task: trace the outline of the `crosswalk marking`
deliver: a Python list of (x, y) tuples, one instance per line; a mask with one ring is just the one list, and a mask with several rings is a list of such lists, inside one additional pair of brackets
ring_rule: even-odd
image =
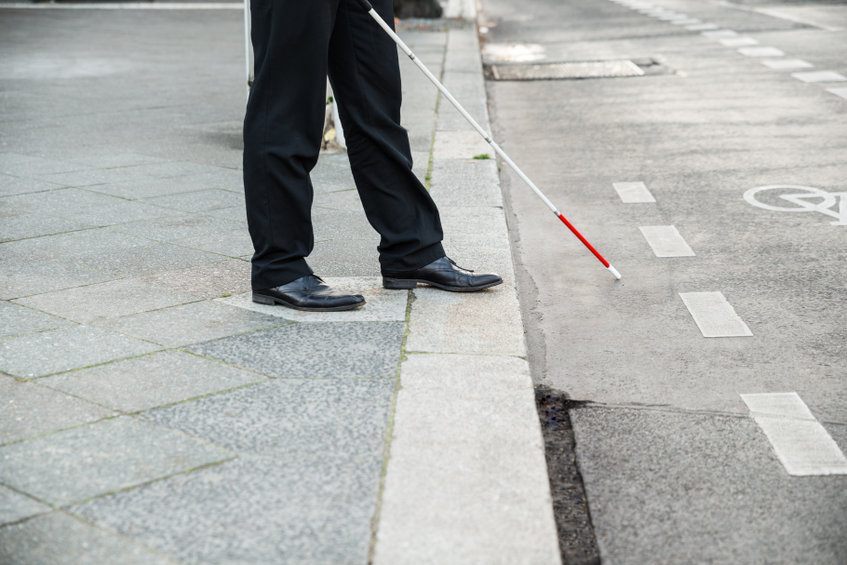
[(643, 226), (638, 227), (652, 249), (656, 257), (664, 258), (675, 257), (689, 257), (696, 255), (674, 225), (668, 226)]
[(654, 203), (656, 200), (643, 182), (618, 182), (613, 184), (614, 188), (617, 192), (623, 203)]

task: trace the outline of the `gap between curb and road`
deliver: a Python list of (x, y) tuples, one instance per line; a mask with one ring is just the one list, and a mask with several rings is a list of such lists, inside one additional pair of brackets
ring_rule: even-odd
[[(467, 260), (503, 275), (504, 284), (479, 294), (453, 294), (425, 288), (415, 289), (411, 298), (405, 356), (402, 362), (373, 554), (374, 565), (446, 563), (561, 564), (543, 441), (528, 361), (496, 160), (480, 157), (494, 153), (484, 141), (444, 99), (438, 105), (432, 157), (431, 193), (441, 211), (447, 251), (463, 265)], [(474, 25), (449, 30), (442, 82), (485, 128), (489, 125), (480, 49)], [(451, 0), (444, 16), (475, 21), (476, 11), (472, 0)]]

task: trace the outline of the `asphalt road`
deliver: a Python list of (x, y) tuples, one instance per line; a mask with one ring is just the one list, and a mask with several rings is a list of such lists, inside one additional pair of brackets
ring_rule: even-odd
[[(480, 20), (485, 62), (499, 64), (631, 60), (641, 64), (646, 76), (547, 81), (487, 81), (495, 139), (624, 277), (617, 283), (504, 163), (501, 167), (534, 379), (585, 404), (571, 411), (577, 455), (600, 552), (605, 563), (847, 563), (847, 478), (842, 467), (822, 464), (825, 449), (847, 447), (847, 189), (847, 3), (655, 0), (649, 14), (609, 0), (483, 0)], [(748, 401), (775, 401), (776, 408), (757, 409), (774, 415), (778, 430), (768, 429), (768, 418), (753, 418)], [(653, 202), (630, 203), (623, 183), (640, 183)], [(809, 407), (810, 415), (789, 414), (786, 404)], [(805, 476), (790, 474), (816, 457)], [(691, 250), (674, 257), (673, 243)], [(800, 188), (752, 190), (776, 184)], [(843, 75), (797, 75), (824, 70)], [(803, 82), (826, 77), (835, 82)]]

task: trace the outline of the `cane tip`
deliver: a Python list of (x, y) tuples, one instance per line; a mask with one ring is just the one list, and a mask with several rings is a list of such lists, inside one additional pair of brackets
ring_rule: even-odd
[(615, 267), (610, 264), (608, 267), (608, 269), (613, 275), (619, 281), (622, 277)]

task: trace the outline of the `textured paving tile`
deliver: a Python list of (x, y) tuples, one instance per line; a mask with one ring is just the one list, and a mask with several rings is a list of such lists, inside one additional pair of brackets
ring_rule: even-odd
[(2, 259), (3, 283), (0, 287), (0, 299), (10, 299), (79, 286), (97, 283), (115, 278), (114, 276), (97, 272), (79, 265), (74, 258), (66, 259), (40, 260), (36, 261), (22, 257), (17, 257), (10, 260)]
[(0, 369), (12, 375), (24, 378), (32, 378), (151, 352), (161, 348), (153, 344), (144, 342), (98, 328), (86, 326), (75, 326), (0, 340)]
[(390, 290), (382, 288), (381, 277), (327, 277), (325, 280), (328, 285), (339, 291), (364, 295), (366, 302), (364, 306), (354, 310), (338, 312), (311, 312), (299, 311), (284, 307), (258, 304), (252, 301), (252, 292), (245, 293), (218, 300), (223, 303), (299, 322), (344, 322), (367, 321), (404, 321), (408, 302), (408, 291)]
[(264, 380), (262, 376), (182, 352), (167, 351), (40, 379), (39, 384), (72, 394), (115, 409), (127, 412), (135, 412)]
[(63, 505), (137, 485), (231, 457), (228, 452), (205, 443), (193, 440), (180, 433), (163, 429), (130, 417), (122, 417), (93, 424), (22, 442), (0, 447), (0, 479), (3, 483), (55, 505)]
[(79, 565), (101, 565), (105, 563), (116, 563), (115, 559), (119, 556), (121, 565), (176, 565), (176, 561), (133, 542), (125, 538), (97, 528), (61, 512), (55, 512), (48, 515), (35, 518), (21, 524), (10, 526), (0, 529), (0, 562), (11, 564), (42, 565), (70, 564)]
[(33, 237), (56, 234), (91, 227), (91, 224), (84, 224), (71, 219), (48, 216), (37, 214), (24, 214), (5, 218), (0, 223), (0, 242), (16, 240)]
[(62, 217), (92, 225), (103, 226), (154, 217), (167, 215), (167, 210), (138, 202), (133, 202), (103, 194), (74, 188), (25, 195), (12, 198), (24, 198), (37, 199), (37, 209), (46, 214)]
[(419, 288), (414, 291), (415, 299), (411, 316), (407, 344), (407, 351), (449, 353), (488, 354), (495, 352), (501, 355), (524, 356), (526, 352), (519, 307), (514, 288), (502, 285), (483, 292), (463, 294), (445, 292), (430, 288)]
[(196, 301), (197, 297), (165, 289), (134, 279), (122, 279), (103, 283), (51, 292), (20, 299), (15, 302), (79, 322), (87, 323), (102, 319), (128, 315)]
[(233, 451), (258, 455), (271, 455), (286, 458), (297, 458), (311, 454), (326, 454), (349, 457), (359, 454), (379, 455), (383, 447), (388, 416), (394, 389), (394, 381), (387, 379), (347, 380), (332, 379), (310, 380), (284, 380), (273, 381), (151, 411), (141, 416), (157, 424), (177, 429)]
[(207, 341), (277, 325), (286, 322), (279, 318), (226, 305), (203, 301), (134, 315), (102, 322), (97, 325), (126, 334), (171, 347), (175, 347)]
[[(49, 512), (51, 508), (15, 491), (0, 485), (0, 526), (21, 520), (34, 515)], [(0, 533), (0, 545), (2, 545), (2, 533)], [(0, 550), (0, 558), (2, 558), (2, 550)]]
[(150, 244), (133, 248), (130, 253), (123, 251), (111, 251), (81, 256), (77, 260), (80, 265), (88, 268), (119, 277), (129, 277), (217, 262), (227, 259), (219, 255), (203, 252), (165, 243), (156, 243), (146, 242)]
[(72, 322), (19, 305), (4, 301), (0, 301), (0, 338), (16, 335), (41, 331), (72, 325)]
[(0, 376), (0, 411), (3, 415), (0, 419), (0, 444), (11, 442), (75, 426), (114, 415), (112, 411), (33, 383), (20, 383), (9, 377)]
[(215, 298), (224, 295), (237, 294), (250, 290), (250, 280), (251, 266), (249, 262), (233, 259), (182, 269), (168, 271), (142, 277), (141, 280), (164, 288), (168, 288), (203, 298)]
[(370, 457), (347, 461), (334, 458), (269, 459), (246, 458), (179, 476), (73, 507), (71, 511), (97, 524), (117, 531), (149, 546), (191, 563), (304, 563), (362, 564), (366, 562), (371, 534), (370, 521), (376, 506), (381, 465), (380, 457)]
[(322, 324), (292, 324), (246, 335), (231, 337), (195, 346), (189, 349), (199, 354), (226, 361), (273, 377), (290, 378), (395, 378), (405, 324), (397, 322), (339, 322)]
[(458, 160), (436, 161), (433, 166), (431, 186), (431, 195), (440, 208), (471, 206), (499, 207), (503, 205), (499, 184), (496, 160)]
[(11, 175), (15, 175), (26, 177), (41, 174), (49, 174), (79, 170), (88, 168), (83, 165), (66, 161), (57, 160), (28, 155), (13, 153), (0, 153), (0, 172)]
[(211, 189), (150, 198), (146, 202), (161, 207), (195, 213), (208, 212), (214, 210), (239, 206), (244, 207), (244, 198), (243, 194), (217, 189)]
[(342, 277), (367, 277), (380, 275), (380, 271), (377, 248), (378, 238), (374, 237), (373, 239), (361, 240), (338, 240), (317, 242), (312, 253), (308, 258), (308, 262), (317, 274), (321, 276)]
[(171, 212), (167, 217), (149, 219), (113, 226), (112, 230), (135, 235), (157, 241), (172, 241), (192, 237), (200, 238), (218, 233), (222, 231), (231, 231), (240, 227), (238, 223), (212, 217), (200, 215), (176, 212)]
[[(235, 258), (253, 253), (253, 245), (248, 230), (243, 227), (229, 230), (221, 230), (210, 233), (174, 240), (173, 243), (182, 246), (220, 254)], [(232, 222), (227, 222), (227, 225), (236, 225)]]
[(91, 229), (0, 244), (0, 256), (4, 257), (22, 259), (36, 267), (35, 259), (52, 259), (57, 260), (116, 251), (127, 253), (134, 249), (149, 245), (149, 241), (130, 235), (114, 232), (104, 229)]

